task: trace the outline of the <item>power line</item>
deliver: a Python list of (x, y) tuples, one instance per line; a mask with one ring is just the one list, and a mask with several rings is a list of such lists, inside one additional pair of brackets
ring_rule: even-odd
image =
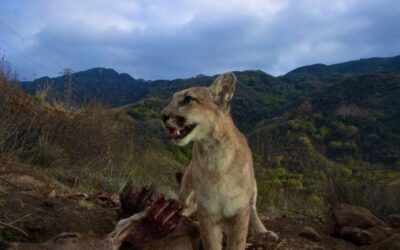
[(17, 52), (32, 63), (36, 66), (39, 66), (40, 67), (46, 71), (47, 69), (41, 64), (25, 54), (17, 48), (12, 45), (9, 43), (1, 39), (0, 38), (0, 42), (2, 42), (3, 43)]
[[(2, 21), (0, 19), (0, 24), (6, 28), (15, 35), (19, 37), (22, 40), (26, 42), (29, 40), (23, 36), (16, 31), (16, 30), (12, 28), (8, 25)], [(61, 68), (63, 67), (54, 60), (54, 59), (49, 56), (44, 52), (41, 49), (37, 48), (36, 47), (36, 51), (40, 53), (41, 55), (45, 57), (50, 61), (58, 67)]]

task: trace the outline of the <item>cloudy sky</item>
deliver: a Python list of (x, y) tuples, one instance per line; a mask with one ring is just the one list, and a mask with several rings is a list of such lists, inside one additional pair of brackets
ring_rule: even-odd
[(398, 0), (191, 0), (70, 0), (66, 1), (46, 0), (0, 0), (0, 51), (18, 72), (22, 78), (31, 79), (44, 75), (55, 76), (65, 67), (78, 71), (94, 67), (106, 67), (131, 74), (134, 78), (159, 79), (185, 78), (202, 73), (209, 75), (234, 70), (259, 69), (274, 75), (280, 75), (300, 66), (316, 63), (331, 64), (359, 58), (394, 56), (400, 54), (400, 4)]

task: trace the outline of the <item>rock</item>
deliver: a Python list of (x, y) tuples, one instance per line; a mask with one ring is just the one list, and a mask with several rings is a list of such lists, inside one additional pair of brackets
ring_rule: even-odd
[(371, 250), (373, 249), (376, 250), (396, 250), (400, 249), (400, 233), (397, 233), (387, 238), (371, 248)]
[(370, 245), (381, 241), (391, 236), (394, 232), (391, 228), (382, 226), (377, 226), (367, 229), (363, 229), (352, 227), (344, 226), (346, 227), (343, 227), (340, 233), (341, 237), (354, 243), (358, 245)]
[(388, 221), (391, 226), (395, 228), (400, 228), (400, 214), (393, 214), (388, 216)]
[(340, 234), (343, 238), (352, 242), (358, 245), (368, 245), (372, 244), (373, 240), (373, 234), (363, 229), (358, 228), (354, 227), (346, 226), (344, 227), (343, 227), (340, 233)]
[(393, 229), (389, 227), (380, 226), (376, 226), (365, 230), (372, 234), (372, 242), (377, 243), (375, 242), (379, 242), (389, 237), (394, 233)]
[(306, 238), (312, 241), (317, 242), (321, 241), (321, 237), (315, 229), (314, 229), (310, 227), (307, 226), (303, 227), (299, 234), (299, 236)]
[(326, 215), (325, 220), (325, 229), (328, 234), (333, 235), (341, 235), (341, 232), (344, 227), (349, 227), (363, 229), (367, 229), (378, 225), (383, 226), (387, 226), (384, 222), (375, 216), (367, 209), (363, 207), (355, 206), (345, 204), (341, 204), (330, 208)]
[(332, 250), (354, 250), (355, 248), (354, 244), (353, 244), (350, 242), (343, 240), (341, 241), (335, 242), (333, 246), (332, 244)]
[(39, 190), (46, 187), (48, 185), (47, 184), (40, 180), (35, 178), (35, 177), (28, 175), (10, 174), (8, 174), (3, 176), (3, 178), (10, 182), (21, 189), (28, 191), (33, 190), (31, 189)]

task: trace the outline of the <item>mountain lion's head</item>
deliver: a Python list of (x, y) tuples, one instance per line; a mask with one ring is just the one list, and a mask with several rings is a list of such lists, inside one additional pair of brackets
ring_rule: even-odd
[(183, 146), (192, 141), (198, 141), (207, 137), (216, 129), (216, 125), (220, 119), (229, 116), (230, 104), (235, 88), (236, 82), (236, 76), (232, 73), (224, 73), (217, 78), (210, 87), (192, 87), (173, 94), (171, 102), (161, 111), (161, 118), (168, 132), (170, 138), (178, 145)]

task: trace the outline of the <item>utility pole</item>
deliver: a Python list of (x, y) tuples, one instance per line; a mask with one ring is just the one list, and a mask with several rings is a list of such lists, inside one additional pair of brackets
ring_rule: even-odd
[(68, 111), (70, 111), (71, 107), (72, 91), (72, 76), (73, 70), (69, 68), (64, 68), (64, 70), (59, 74), (63, 74), (64, 82), (64, 99), (67, 110)]

